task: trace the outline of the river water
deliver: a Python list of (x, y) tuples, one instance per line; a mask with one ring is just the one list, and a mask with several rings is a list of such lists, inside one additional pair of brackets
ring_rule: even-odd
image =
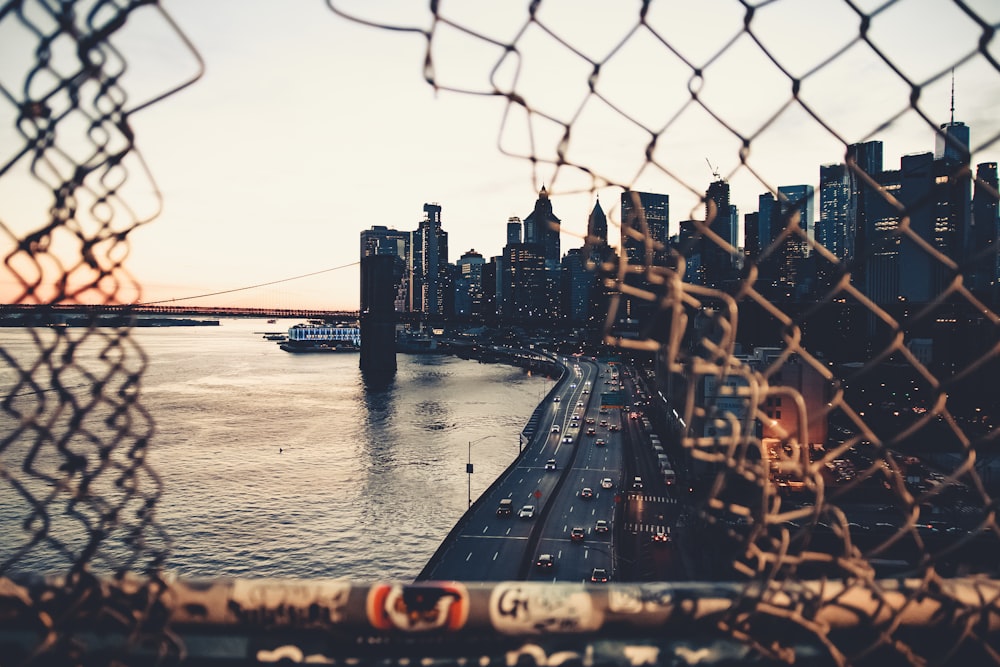
[[(290, 355), (262, 337), (264, 331), (284, 331), (298, 320), (223, 320), (218, 327), (138, 328), (132, 337), (149, 359), (142, 377), (139, 403), (156, 423), (147, 461), (164, 484), (155, 509), (157, 521), (172, 541), (167, 570), (186, 577), (348, 577), (362, 581), (380, 578), (408, 580), (416, 576), (468, 505), (470, 477), (465, 472), (471, 444), (471, 495), (474, 500), (518, 454), (520, 432), (552, 382), (517, 368), (466, 361), (443, 355), (398, 355), (398, 372), (390, 387), (367, 388), (359, 370), (357, 353)], [(25, 501), (0, 477), (0, 563), (24, 542)], [(3, 328), (3, 351), (25, 366), (34, 349), (27, 330)], [(65, 570), (65, 561), (50, 557), (44, 544), (18, 559), (19, 568)], [(17, 471), (24, 451), (10, 446), (0, 453), (0, 465)], [(0, 367), (0, 386), (7, 396), (15, 379), (11, 364)], [(5, 414), (1, 435), (8, 439), (14, 425)]]

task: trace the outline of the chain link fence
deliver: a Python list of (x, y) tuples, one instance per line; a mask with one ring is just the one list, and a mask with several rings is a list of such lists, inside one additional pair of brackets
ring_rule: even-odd
[[(947, 664), (997, 662), (997, 429), (997, 182), (995, 161), (977, 162), (996, 146), (996, 133), (972, 144), (962, 123), (934, 121), (923, 96), (974, 69), (993, 98), (1000, 80), (995, 33), (1000, 18), (991, 4), (911, 2), (828, 2), (844, 19), (821, 27), (807, 22), (796, 2), (730, 2), (699, 10), (650, 2), (572, 7), (538, 1), (507, 9), (506, 34), (447, 4), (432, 2), (424, 26), (400, 25), (378, 8), (328, 0), (331, 12), (357, 22), (426, 40), (425, 78), (437, 90), (500, 100), (499, 150), (523, 158), (553, 197), (578, 191), (625, 193), (610, 217), (620, 231), (620, 258), (598, 251), (606, 239), (583, 235), (606, 302), (604, 342), (651, 363), (653, 395), (633, 412), (669, 441), (677, 480), (691, 497), (676, 539), (697, 549), (700, 585), (616, 585), (599, 594), (562, 586), (518, 591), (519, 598), (574, 617), (560, 632), (505, 630), (489, 616), (504, 586), (447, 590), (471, 616), (452, 642), (408, 643), (359, 611), (372, 596), (412, 592), (328, 583), (187, 586), (162, 577), (170, 542), (154, 515), (161, 482), (145, 458), (156, 431), (138, 392), (146, 358), (131, 340), (127, 318), (115, 326), (61, 327), (39, 310), (28, 351), (0, 347), (6, 377), (0, 450), (0, 502), (24, 517), (19, 535), (4, 536), (0, 574), (29, 569), (38, 550), (61, 555), (67, 573), (62, 579), (3, 581), (3, 614), (12, 621), (0, 640), (20, 662), (81, 662), (88, 650), (104, 661), (172, 661), (213, 655), (202, 635), (281, 631), (268, 647), (242, 640), (235, 653), (259, 660), (425, 660), (496, 663), (583, 661), (615, 663), (725, 661)], [(7, 2), (0, 7), (0, 34), (21, 46), (19, 80), (0, 80), (2, 119), (19, 141), (0, 154), (0, 178), (27, 170), (40, 196), (28, 222), (3, 217), (4, 278), (18, 284), (12, 305), (117, 304), (140, 292), (126, 269), (130, 233), (157, 215), (128, 197), (136, 181), (150, 185), (128, 118), (192, 81), (136, 102), (122, 86), (126, 57), (114, 47), (116, 32), (141, 11), (186, 43), (200, 72), (197, 53), (158, 2)], [(849, 73), (860, 53), (883, 72), (878, 93), (855, 126), (845, 120), (850, 103), (825, 107), (812, 96), (845, 61)], [(835, 148), (816, 189), (782, 186), (769, 175), (810, 132)], [(898, 170), (883, 165), (879, 134), (914, 120), (940, 142), (935, 156), (904, 156)], [(638, 192), (645, 189), (688, 196), (694, 203), (676, 238), (669, 238)], [(709, 186), (674, 151), (722, 136), (728, 151)], [(612, 166), (587, 147), (616, 136), (587, 115), (595, 107), (632, 141), (630, 170)], [(441, 46), (457, 39), (493, 55), (473, 86)], [(741, 220), (730, 202), (730, 182), (761, 191), (759, 210)], [(910, 65), (900, 35), (941, 54), (929, 69)], [(558, 75), (571, 102), (552, 108), (537, 83)], [(588, 21), (600, 27), (602, 57), (572, 28)], [(793, 112), (808, 131), (789, 134), (783, 119)], [(322, 646), (309, 654), (301, 634), (316, 631)], [(756, 89), (768, 101), (752, 114), (746, 102)], [(964, 29), (928, 38), (924, 24)], [(712, 129), (692, 136), (691, 116), (707, 120)], [(825, 50), (803, 56), (810, 34)], [(703, 644), (676, 643), (686, 629)], [(551, 61), (531, 59), (542, 42)], [(689, 38), (707, 23), (711, 39)], [(108, 635), (127, 640), (108, 649)]]

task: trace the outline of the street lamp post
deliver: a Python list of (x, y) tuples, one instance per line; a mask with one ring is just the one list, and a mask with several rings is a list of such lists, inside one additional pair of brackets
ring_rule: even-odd
[(471, 479), (473, 472), (473, 465), (471, 459), (471, 451), (472, 445), (496, 436), (491, 434), (478, 439), (474, 441), (469, 441), (468, 448), (468, 460), (466, 470), (468, 477), (468, 507), (471, 508), (472, 499), (471, 498)]

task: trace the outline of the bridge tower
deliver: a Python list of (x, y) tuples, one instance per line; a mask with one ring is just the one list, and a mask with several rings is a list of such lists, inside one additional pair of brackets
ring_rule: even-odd
[(391, 378), (397, 370), (395, 343), (396, 314), (394, 301), (401, 270), (397, 257), (390, 255), (372, 255), (361, 258), (361, 275), (360, 316), (361, 338), (360, 367), (365, 374), (377, 380), (385, 380)]

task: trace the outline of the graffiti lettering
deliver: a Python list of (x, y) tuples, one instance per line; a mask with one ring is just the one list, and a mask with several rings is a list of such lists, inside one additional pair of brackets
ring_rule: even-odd
[(500, 615), (516, 618), (523, 612), (527, 615), (528, 607), (528, 602), (522, 595), (520, 587), (501, 591), (497, 604), (497, 610)]

